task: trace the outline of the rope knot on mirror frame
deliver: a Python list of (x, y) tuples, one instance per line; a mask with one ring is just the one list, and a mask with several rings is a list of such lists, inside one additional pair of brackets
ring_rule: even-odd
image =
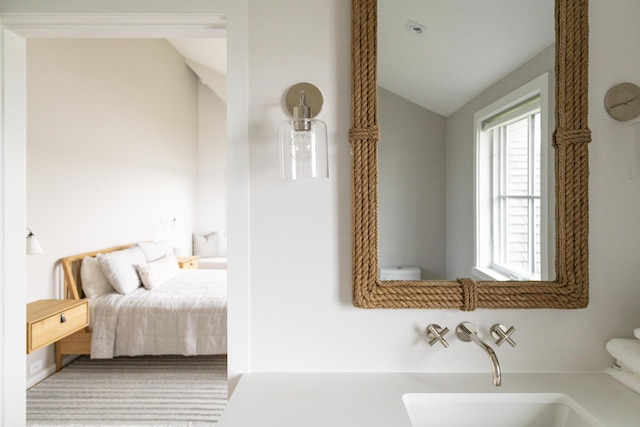
[(553, 146), (558, 147), (577, 144), (588, 144), (591, 140), (591, 131), (588, 129), (582, 129), (568, 130), (559, 128), (554, 131), (553, 137)]
[(477, 308), (478, 298), (477, 285), (472, 279), (468, 278), (457, 278), (457, 280), (460, 284), (462, 288), (463, 305), (460, 309), (463, 311), (473, 311)]
[(371, 141), (377, 143), (379, 139), (379, 128), (376, 124), (375, 126), (364, 128), (351, 128), (349, 131), (349, 140), (353, 142), (356, 141)]

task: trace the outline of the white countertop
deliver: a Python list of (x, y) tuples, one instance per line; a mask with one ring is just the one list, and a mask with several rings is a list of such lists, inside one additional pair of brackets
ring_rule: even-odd
[(249, 373), (242, 376), (217, 426), (222, 427), (329, 427), (412, 427), (401, 398), (406, 393), (561, 393), (570, 397), (587, 410), (607, 427), (640, 427), (640, 395), (603, 373), (506, 373), (502, 374), (503, 386), (493, 387), (490, 373)]

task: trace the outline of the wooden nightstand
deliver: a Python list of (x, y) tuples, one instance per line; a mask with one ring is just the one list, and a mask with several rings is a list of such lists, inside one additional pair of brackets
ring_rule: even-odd
[(26, 325), (27, 329), (27, 354), (51, 344), (84, 328), (89, 325), (89, 312), (87, 299), (80, 300), (40, 300), (27, 304), (27, 321)]
[(199, 263), (199, 257), (197, 256), (179, 256), (177, 257), (176, 257), (178, 261), (179, 267), (185, 269), (198, 269)]

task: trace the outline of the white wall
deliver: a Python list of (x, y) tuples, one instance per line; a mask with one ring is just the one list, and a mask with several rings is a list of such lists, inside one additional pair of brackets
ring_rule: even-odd
[[(450, 349), (427, 346), (421, 335), (427, 324), (435, 322), (453, 329), (462, 319), (478, 323), (482, 335), (495, 322), (516, 326), (517, 348), (501, 347), (496, 350), (505, 371), (603, 370), (611, 361), (603, 346), (613, 336), (631, 336), (631, 329), (640, 325), (640, 267), (637, 261), (640, 244), (635, 231), (640, 213), (640, 185), (627, 179), (623, 137), (629, 134), (629, 127), (607, 118), (601, 103), (605, 92), (613, 84), (623, 80), (638, 81), (640, 27), (631, 23), (640, 20), (640, 3), (631, 0), (616, 2), (592, 0), (591, 13), (590, 118), (594, 141), (591, 145), (591, 303), (587, 309), (573, 311), (551, 310), (480, 310), (469, 313), (447, 310), (361, 310), (351, 307), (350, 260), (350, 213), (349, 146), (347, 140), (349, 109), (349, 5), (339, 1), (306, 3), (307, 11), (295, 1), (282, 1), (278, 10), (259, 1), (251, 2), (250, 14), (251, 88), (251, 192), (252, 234), (251, 329), (250, 333), (252, 370), (264, 371), (488, 371), (486, 356), (473, 345), (462, 343), (452, 336)], [(292, 183), (278, 180), (274, 124), (282, 118), (278, 102), (287, 86), (303, 79), (315, 82), (327, 96), (322, 114), (331, 132), (332, 174), (328, 182)], [(304, 16), (314, 16), (314, 25), (307, 25)], [(301, 62), (300, 52), (314, 52)], [(302, 37), (288, 37), (292, 32)]]
[[(65, 256), (140, 240), (167, 239), (172, 245), (190, 253), (196, 212), (198, 133), (198, 79), (184, 63), (182, 56), (164, 39), (30, 39), (27, 44), (28, 93), (27, 106), (27, 223), (37, 235), (44, 249), (44, 254), (27, 257), (27, 301), (60, 297), (60, 268), (56, 261)], [(41, 360), (45, 369), (54, 364), (52, 345), (28, 356), (27, 375), (31, 364)], [(176, 217), (176, 230), (163, 226), (162, 218)]]
[(617, 122), (607, 115), (603, 105), (604, 95), (614, 85), (621, 82), (630, 82), (640, 85), (640, 46), (637, 42), (640, 38), (640, 26), (632, 24), (640, 21), (640, 2), (633, 0), (624, 0), (613, 2), (591, 0), (590, 12), (591, 28), (589, 85), (590, 89), (590, 123), (593, 141), (590, 145), (590, 263), (592, 314), (588, 324), (601, 341), (613, 335), (631, 336), (628, 328), (640, 325), (640, 264), (637, 259), (640, 252), (640, 239), (637, 232), (640, 215), (640, 180), (629, 180), (628, 167), (633, 158), (628, 155), (627, 147), (631, 141), (632, 133), (628, 122)]
[(216, 231), (218, 238), (218, 255), (227, 255), (226, 247), (227, 199), (226, 195), (227, 181), (226, 177), (227, 171), (227, 114), (225, 102), (207, 86), (203, 84), (198, 84), (198, 125), (199, 129), (198, 156), (198, 180), (197, 203), (197, 214), (194, 232), (206, 234)]
[(416, 266), (420, 268), (422, 279), (445, 279), (445, 118), (405, 99), (379, 86), (378, 98), (379, 124), (381, 129), (378, 158), (379, 263), (380, 267), (391, 266)]

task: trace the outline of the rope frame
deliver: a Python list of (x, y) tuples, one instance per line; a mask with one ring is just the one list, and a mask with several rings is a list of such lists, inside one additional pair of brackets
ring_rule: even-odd
[(352, 279), (354, 306), (362, 308), (421, 308), (473, 310), (480, 308), (496, 309), (535, 308), (576, 309), (586, 307), (589, 299), (588, 286), (588, 143), (592, 140), (588, 124), (588, 0), (555, 0), (556, 57), (555, 64), (555, 127), (552, 144), (555, 152), (556, 281), (474, 281), (468, 278), (461, 278), (456, 281), (435, 280), (419, 281), (380, 281), (378, 274), (378, 187), (377, 162), (379, 135), (378, 129), (377, 56), (377, 0), (352, 0), (352, 125), (349, 136), (352, 152)]

